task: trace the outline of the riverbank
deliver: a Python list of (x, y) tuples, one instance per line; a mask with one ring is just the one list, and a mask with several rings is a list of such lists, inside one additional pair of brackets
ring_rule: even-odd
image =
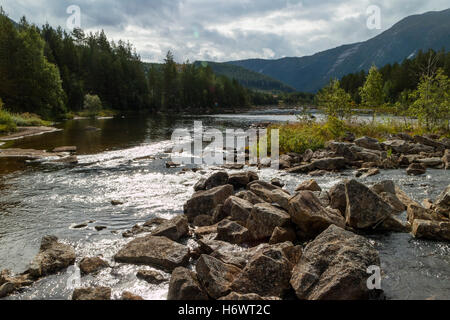
[(53, 127), (43, 126), (37, 126), (33, 127), (17, 127), (16, 131), (12, 133), (0, 136), (0, 141), (11, 141), (21, 139), (27, 137), (33, 136), (59, 131), (59, 129)]

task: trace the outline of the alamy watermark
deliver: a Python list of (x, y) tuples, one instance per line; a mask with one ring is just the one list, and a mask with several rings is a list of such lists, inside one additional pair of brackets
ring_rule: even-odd
[(68, 7), (67, 6), (66, 13), (70, 15), (67, 19), (66, 21), (66, 25), (69, 30), (80, 29), (81, 27), (81, 8), (76, 5), (72, 5)]
[(367, 269), (367, 273), (371, 275), (368, 279), (367, 282), (367, 288), (370, 290), (380, 290), (382, 289), (381, 284), (382, 277), (381, 276), (381, 268), (378, 266), (371, 266)]
[(368, 29), (370, 30), (374, 30), (374, 29), (378, 30), (382, 29), (381, 22), (381, 8), (376, 5), (372, 5), (368, 7), (366, 11), (366, 15), (368, 16), (366, 24)]
[[(212, 128), (205, 131), (201, 121), (195, 121), (194, 126), (193, 134), (186, 128), (176, 129), (172, 135), (172, 141), (174, 145), (172, 152), (172, 160), (174, 163), (187, 165), (193, 164), (200, 165), (204, 164), (208, 165), (241, 164), (255, 165), (264, 163), (269, 164), (272, 169), (279, 169), (279, 129), (274, 129), (270, 130), (266, 129), (250, 129), (246, 131), (239, 129), (225, 129), (225, 136), (221, 130)], [(270, 158), (268, 154), (270, 148)], [(205, 147), (204, 143), (208, 143)]]

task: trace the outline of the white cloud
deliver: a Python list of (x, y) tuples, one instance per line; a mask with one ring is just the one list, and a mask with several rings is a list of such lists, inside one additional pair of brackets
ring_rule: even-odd
[[(286, 56), (299, 56), (308, 55), (344, 44), (366, 40), (389, 28), (395, 23), (407, 16), (433, 10), (442, 10), (448, 8), (448, 0), (376, 0), (328, 0), (319, 2), (315, 0), (230, 0), (226, 1), (202, 0), (95, 0), (2, 0), (2, 6), (13, 19), (17, 20), (24, 15), (32, 22), (40, 25), (48, 22), (55, 26), (65, 26), (67, 17), (66, 8), (73, 4), (80, 6), (82, 11), (82, 27), (88, 31), (104, 30), (110, 38), (128, 40), (134, 44), (144, 60), (151, 61), (162, 61), (166, 52), (171, 49), (178, 60), (210, 60), (223, 61), (250, 58), (278, 58)], [(379, 5), (382, 11), (382, 30), (369, 30), (366, 26), (366, 10), (369, 5)]]

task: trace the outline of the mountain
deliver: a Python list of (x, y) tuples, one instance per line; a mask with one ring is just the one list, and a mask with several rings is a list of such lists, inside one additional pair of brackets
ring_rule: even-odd
[(327, 84), (331, 78), (340, 78), (347, 74), (369, 69), (374, 64), (380, 67), (390, 63), (400, 62), (406, 58), (411, 58), (420, 50), (426, 50), (430, 49), (439, 50), (443, 49), (450, 50), (450, 9), (437, 12), (429, 12), (419, 15), (410, 16), (397, 23), (393, 27), (368, 41), (345, 45), (309, 56), (303, 57), (293, 57), (274, 60), (255, 59), (227, 62), (228, 64), (238, 66), (258, 72), (283, 82), (302, 92), (315, 92)]
[(256, 90), (266, 91), (289, 92), (293, 92), (296, 90), (294, 88), (278, 80), (272, 78), (266, 75), (247, 69), (243, 67), (230, 64), (222, 63), (210, 62), (202, 61), (204, 62), (197, 61), (194, 65), (208, 65), (211, 67), (215, 74), (225, 76), (231, 79), (236, 79), (239, 83), (245, 87)]

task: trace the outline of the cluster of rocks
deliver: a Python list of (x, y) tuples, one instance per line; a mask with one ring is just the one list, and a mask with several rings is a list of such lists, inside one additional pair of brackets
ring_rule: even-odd
[[(283, 189), (283, 183), (275, 178), (271, 183), (263, 181), (253, 172), (228, 173), (219, 171), (195, 184), (196, 193), (184, 204), (184, 214), (170, 220), (155, 218), (123, 234), (134, 238), (113, 256), (116, 263), (144, 265), (155, 269), (138, 271), (135, 277), (152, 284), (169, 283), (168, 300), (276, 300), (297, 298), (309, 300), (332, 299), (363, 299), (378, 298), (381, 292), (368, 290), (368, 267), (381, 265), (378, 252), (365, 235), (376, 232), (410, 232), (417, 238), (450, 242), (450, 185), (435, 201), (427, 200), (422, 205), (411, 199), (391, 181), (384, 181), (369, 187), (355, 180), (343, 180), (326, 192), (313, 180), (300, 182), (293, 195)], [(13, 277), (7, 270), (0, 274), (0, 298), (30, 285), (39, 278), (56, 273), (75, 263), (75, 250), (70, 246), (60, 243), (56, 237), (46, 236), (42, 241), (40, 250), (25, 273)], [(71, 297), (75, 300), (111, 300), (111, 289), (103, 287), (77, 288)], [(79, 265), (83, 275), (96, 273), (110, 265), (100, 257), (88, 257), (81, 260)], [(122, 300), (143, 300), (129, 292), (122, 292)], [(402, 221), (398, 215), (408, 211), (408, 221)], [(169, 279), (165, 273), (171, 274)]]
[(408, 175), (420, 175), (426, 173), (427, 168), (450, 168), (450, 139), (438, 140), (438, 137), (433, 135), (412, 137), (407, 134), (398, 134), (390, 137), (387, 141), (381, 142), (374, 138), (364, 137), (357, 139), (353, 137), (348, 138), (346, 142), (329, 141), (325, 149), (314, 152), (308, 149), (304, 154), (289, 153), (280, 157), (279, 164), (280, 168), (290, 173), (308, 173), (313, 176), (324, 174), (328, 171), (337, 171), (350, 168), (357, 169), (356, 176), (371, 176), (379, 173), (378, 169), (392, 169), (405, 168)]
[[(232, 300), (276, 300), (296, 297), (300, 299), (367, 299), (380, 294), (367, 289), (368, 267), (380, 264), (378, 252), (364, 235), (369, 232), (410, 232), (413, 226), (408, 222), (404, 222), (397, 216), (417, 203), (411, 199), (391, 181), (384, 181), (369, 188), (355, 180), (341, 181), (328, 192), (322, 190), (315, 180), (301, 182), (293, 195), (282, 188), (282, 182), (275, 180), (271, 183), (260, 181), (255, 172), (242, 172), (229, 175), (225, 172), (216, 172), (208, 178), (200, 180), (195, 186), (196, 193), (184, 204), (184, 214), (171, 220), (152, 219), (135, 231), (148, 232), (146, 236), (134, 239), (119, 251), (114, 258), (117, 262), (150, 266), (171, 273), (168, 300), (204, 300), (209, 299)], [(448, 212), (448, 196), (445, 192), (433, 206), (434, 212)], [(198, 245), (188, 247), (185, 240), (192, 236)], [(153, 281), (165, 281), (153, 273), (148, 277)], [(441, 229), (433, 239), (443, 239)]]

